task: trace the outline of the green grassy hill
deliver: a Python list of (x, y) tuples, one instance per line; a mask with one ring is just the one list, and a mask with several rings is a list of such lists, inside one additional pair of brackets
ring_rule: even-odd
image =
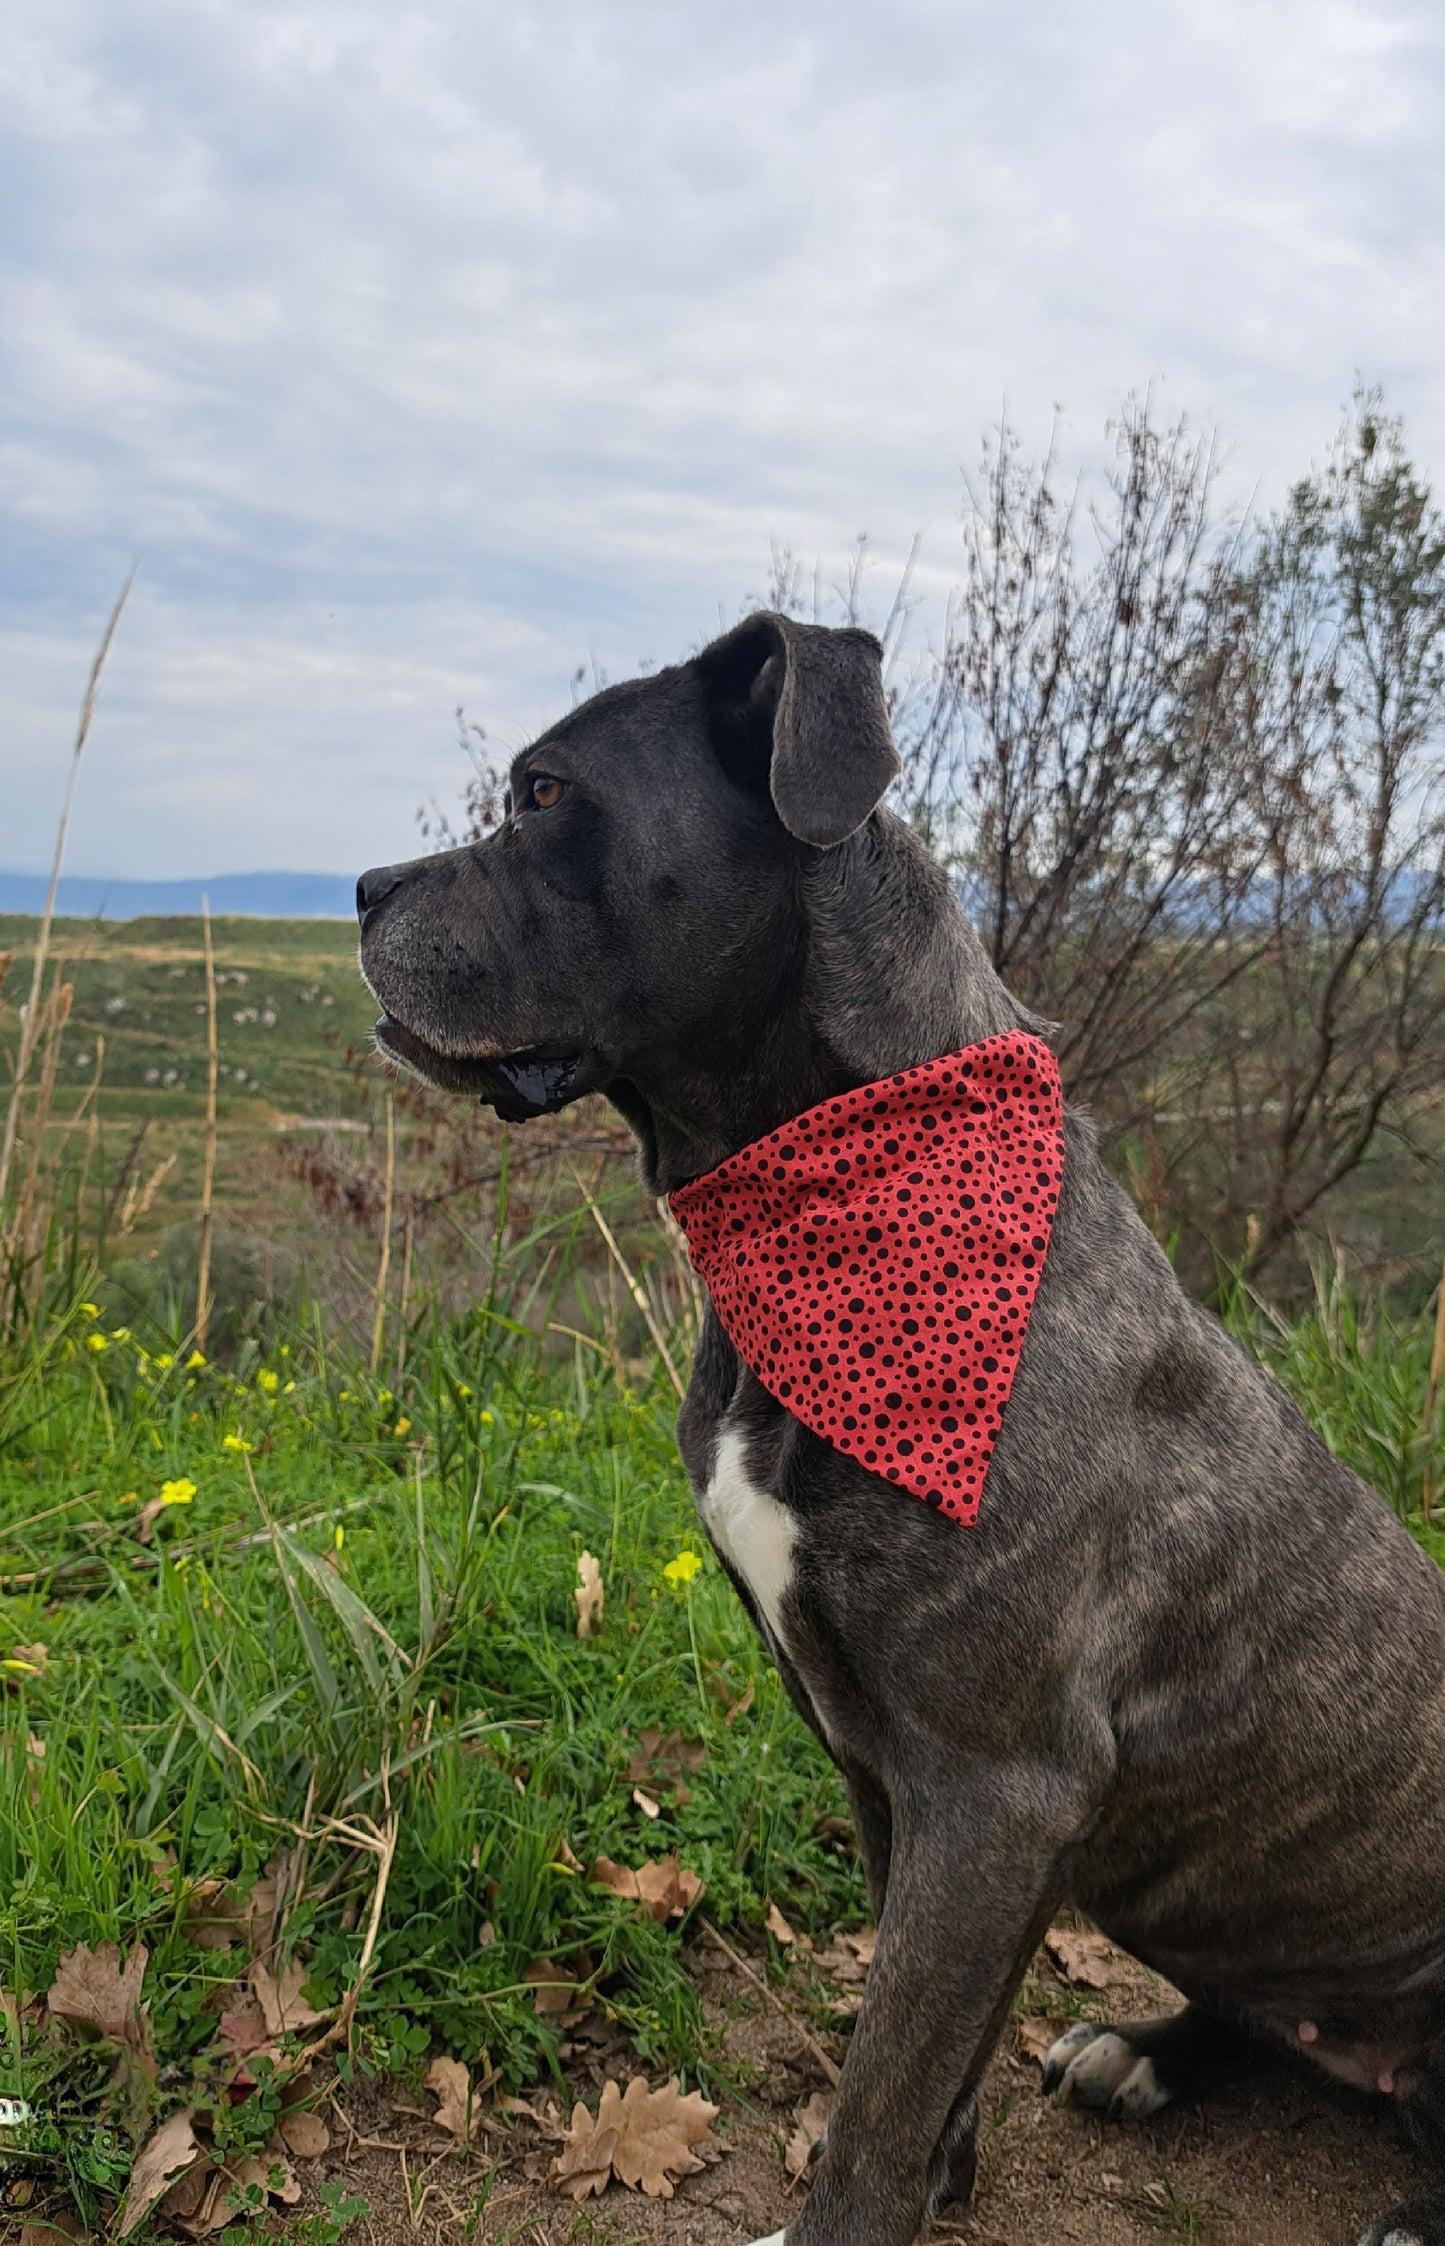
[[(355, 925), (344, 921), (231, 919), (212, 922), (218, 989), (222, 1111), (279, 1124), (299, 1115), (352, 1116), (360, 1111), (350, 1058), (365, 1050), (376, 1010), (357, 973)], [(205, 1098), (207, 1009), (200, 919), (166, 918), (122, 922), (56, 921), (51, 954), (75, 989), (64, 1076), (79, 1092), (94, 1069), (98, 1042), (105, 1041), (99, 1109), (107, 1120), (200, 1114)], [(0, 916), (0, 954), (14, 953), (4, 994), (14, 1006), (27, 990), (36, 921), (18, 916)]]

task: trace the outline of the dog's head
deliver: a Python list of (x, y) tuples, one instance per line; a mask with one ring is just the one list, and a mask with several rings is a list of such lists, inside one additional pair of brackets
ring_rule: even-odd
[(376, 1032), (381, 1051), (433, 1085), (478, 1096), (509, 1121), (554, 1111), (590, 1090), (609, 1090), (627, 1113), (630, 1099), (658, 1100), (707, 1053), (711, 1070), (727, 1069), (801, 973), (800, 864), (842, 844), (869, 820), (898, 769), (881, 680), (880, 646), (867, 632), (805, 625), (759, 613), (684, 665), (600, 693), (545, 733), (513, 762), (503, 824), (474, 845), (366, 873), (358, 883), (362, 972), (384, 1011)]

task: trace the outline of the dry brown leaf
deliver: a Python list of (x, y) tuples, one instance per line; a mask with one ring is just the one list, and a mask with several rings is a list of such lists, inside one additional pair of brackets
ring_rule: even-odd
[(81, 2232), (78, 2219), (68, 2207), (55, 2206), (44, 2214), (22, 2224), (19, 2231), (18, 2246), (58, 2246), (58, 2242), (65, 2239), (80, 2240)]
[(874, 1926), (865, 1926), (843, 1934), (840, 1938), (843, 1946), (850, 1951), (865, 1971), (870, 1968), (875, 1958), (879, 1930)]
[(6, 1680), (17, 1689), (21, 1682), (30, 1682), (44, 1677), (49, 1665), (48, 1649), (43, 1642), (37, 1641), (33, 1643), (14, 1646), (5, 1665)]
[(122, 1969), (116, 1945), (106, 1942), (93, 1951), (82, 1943), (61, 1957), (47, 2001), (51, 2017), (65, 2019), (85, 2033), (104, 2036), (145, 2054), (150, 2050), (149, 2010), (139, 2002), (148, 1956), (145, 1946), (136, 1942)]
[[(434, 2060), (423, 2080), (423, 2086), (434, 2093), (438, 2100), (438, 2108), (434, 2118), (435, 2125), (465, 2145), (474, 2134), (480, 2117), (478, 2106), (473, 2099), (469, 2074), (465, 2064), (453, 2058), (442, 2056)], [(538, 2010), (542, 2009), (539, 1992)]]
[(278, 2198), (286, 2205), (296, 2205), (302, 2197), (302, 2187), (289, 2161), (273, 2142), (266, 2157), (266, 2186), (272, 2196)]
[(650, 1727), (639, 1732), (639, 1747), (629, 1760), (626, 1775), (635, 1784), (646, 1785), (660, 1777), (674, 1785), (686, 1776), (696, 1774), (706, 1758), (706, 1748), (701, 1741), (685, 1739), (679, 1730), (675, 1729), (664, 1736), (659, 1727)]
[(678, 1857), (674, 1854), (660, 1862), (646, 1864), (636, 1875), (638, 1897), (651, 1916), (659, 1925), (674, 1917), (682, 1917), (705, 1892), (704, 1884), (697, 1875), (680, 1865)]
[(329, 2129), (318, 2113), (308, 2108), (282, 2114), (279, 2124), (279, 2133), (287, 2149), (297, 2157), (309, 2159), (318, 2157), (327, 2151), (331, 2141)]
[(1019, 2049), (1023, 2055), (1034, 2060), (1042, 2066), (1049, 2052), (1062, 2030), (1061, 2023), (1047, 2018), (1030, 2016), (1019, 2021), (1017, 2032)]
[(639, 1787), (633, 1789), (632, 1800), (648, 1819), (655, 1820), (660, 1816), (660, 1803)]
[(599, 1562), (591, 1553), (584, 1550), (578, 1560), (578, 1584), (573, 1594), (577, 1610), (576, 1633), (579, 1639), (588, 1639), (601, 1634), (603, 1620), (604, 1588)]
[(675, 2076), (660, 2091), (651, 2091), (643, 2078), (633, 2078), (622, 2093), (612, 2080), (604, 2085), (595, 2123), (583, 2105), (576, 2107), (566, 2145), (550, 2171), (556, 2188), (579, 2200), (605, 2188), (608, 2167), (625, 2186), (653, 2197), (672, 2198), (676, 2179), (700, 2171), (706, 2163), (696, 2153), (717, 2154), (722, 2150), (710, 2133), (718, 2110), (695, 2092), (684, 2096)]
[(154, 2211), (157, 2227), (167, 2223), (178, 2223), (183, 2227), (188, 2226), (197, 2215), (212, 2188), (216, 2171), (208, 2164), (196, 2163), (167, 2190)]
[(821, 2142), (827, 2127), (833, 2099), (833, 2091), (816, 2091), (796, 2114), (796, 2125), (785, 2152), (785, 2167), (789, 2176), (795, 2179), (804, 2174), (816, 2146)]
[(246, 1941), (253, 1955), (264, 1957), (275, 1941), (277, 1912), (280, 1899), (281, 1856), (272, 1857), (254, 1884), (244, 1906), (242, 1917)]
[(764, 1922), (766, 1928), (782, 1946), (792, 1946), (797, 1940), (797, 1936), (775, 1903), (769, 1900), (767, 1911)]
[(184, 2111), (171, 2115), (151, 2136), (135, 2159), (119, 2220), (118, 2236), (123, 2238), (137, 2227), (156, 2202), (164, 2196), (179, 2175), (190, 2168), (201, 2152), (189, 2117)]
[(205, 1949), (226, 1949), (243, 1935), (245, 1922), (242, 1910), (229, 1883), (221, 1878), (208, 1878), (197, 1882), (186, 1894), (181, 1929), (196, 1945)]
[(526, 1968), (523, 1978), (534, 1986), (534, 2008), (539, 2015), (577, 2018), (591, 2008), (595, 2000), (592, 1990), (583, 1986), (597, 1970), (587, 1952), (578, 1952), (570, 1966), (556, 1960), (536, 1960)]
[(296, 1961), (287, 1967), (278, 1980), (259, 1959), (250, 1967), (249, 1982), (263, 2015), (268, 2032), (272, 2038), (285, 2033), (296, 2033), (331, 2018), (331, 2009), (317, 2009), (306, 2002), (299, 1994), (308, 1977), (307, 1968)]
[(579, 2203), (591, 2195), (600, 2196), (611, 2179), (613, 2154), (616, 2148), (618, 2135), (616, 2126), (594, 2121), (584, 2103), (574, 2106), (571, 2126), (561, 2152), (553, 2162), (549, 2177), (555, 2189)]
[[(683, 2096), (676, 2076), (654, 2093), (640, 2076), (630, 2081), (618, 2105), (618, 2141), (611, 2160), (615, 2174), (630, 2189), (641, 2189), (646, 2196), (672, 2198), (676, 2179), (701, 2170), (705, 2163), (696, 2157), (697, 2148), (720, 2152), (710, 2126), (719, 2111), (696, 2092)], [(615, 2083), (604, 2087), (603, 2106), (609, 2090), (616, 2097)]]
[(220, 2017), (219, 2036), (223, 2047), (229, 2055), (239, 2058), (248, 2056), (270, 2045), (274, 2039), (259, 2004), (247, 1996), (236, 2009), (224, 2012)]
[(676, 1854), (660, 1861), (649, 1863), (636, 1872), (601, 1855), (594, 1861), (590, 1879), (623, 1899), (639, 1901), (659, 1925), (669, 1918), (682, 1916), (705, 1892), (704, 1884), (695, 1874), (681, 1866)]
[(581, 1874), (584, 1867), (573, 1851), (567, 1838), (564, 1833), (560, 1841), (557, 1854), (557, 1860), (573, 1872)]
[(1054, 1964), (1070, 1984), (1103, 1990), (1119, 1977), (1117, 1953), (1105, 1936), (1095, 1932), (1082, 1932), (1053, 1927), (1044, 1937), (1044, 1946)]

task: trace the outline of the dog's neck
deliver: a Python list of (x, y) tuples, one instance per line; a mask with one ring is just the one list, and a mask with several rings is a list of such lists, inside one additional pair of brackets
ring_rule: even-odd
[(822, 1100), (1006, 1030), (1043, 1027), (1012, 999), (992, 969), (943, 872), (904, 825), (889, 813), (877, 813), (859, 833), (834, 850), (809, 852), (800, 867), (798, 895), (802, 940), (789, 950), (772, 942), (759, 952), (756, 1003), (718, 1038), (698, 1039), (609, 1084), (607, 1094), (639, 1139), (643, 1172), (651, 1192), (667, 1194)]

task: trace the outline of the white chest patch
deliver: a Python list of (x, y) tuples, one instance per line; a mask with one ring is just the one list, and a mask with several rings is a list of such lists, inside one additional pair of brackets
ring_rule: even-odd
[(750, 1477), (746, 1468), (746, 1442), (742, 1433), (725, 1425), (719, 1437), (710, 1478), (699, 1508), (705, 1526), (716, 1546), (746, 1584), (776, 1643), (787, 1651), (782, 1619), (783, 1601), (791, 1583), (796, 1525), (788, 1510)]

